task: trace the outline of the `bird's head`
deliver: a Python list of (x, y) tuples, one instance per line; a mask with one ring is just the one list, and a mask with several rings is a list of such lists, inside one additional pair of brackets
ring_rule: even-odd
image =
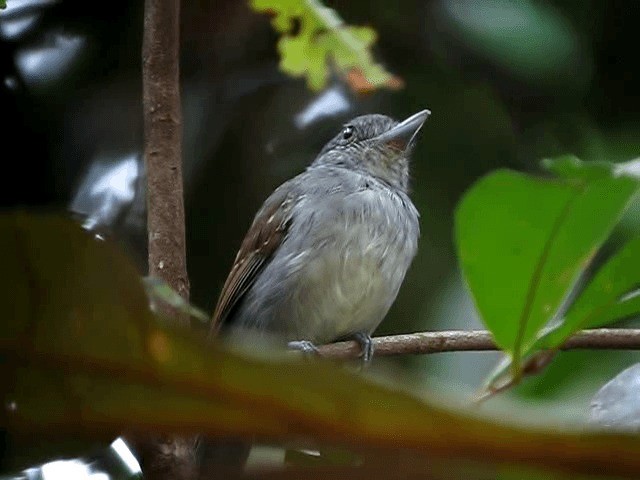
[(357, 117), (345, 124), (340, 132), (326, 144), (314, 162), (311, 167), (328, 165), (341, 167), (370, 174), (392, 186), (407, 191), (409, 179), (409, 156), (419, 131), (430, 114), (430, 110), (423, 110), (411, 116), (402, 122), (398, 122), (387, 116), (378, 114), (370, 114)]

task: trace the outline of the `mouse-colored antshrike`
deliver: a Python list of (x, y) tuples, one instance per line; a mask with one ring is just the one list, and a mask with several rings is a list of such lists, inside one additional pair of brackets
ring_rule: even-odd
[(292, 346), (313, 351), (313, 345), (349, 338), (357, 339), (362, 346), (364, 360), (368, 361), (374, 351), (370, 336), (385, 316), (395, 299), (408, 269), (416, 253), (419, 234), (419, 215), (408, 195), (409, 175), (409, 157), (418, 132), (431, 112), (424, 110), (399, 123), (386, 116), (375, 114), (357, 117), (344, 126), (339, 134), (327, 143), (315, 160), (304, 172), (279, 186), (263, 204), (244, 239), (216, 306), (211, 328), (214, 334), (222, 324), (245, 329), (255, 329), (275, 334), (289, 341)]

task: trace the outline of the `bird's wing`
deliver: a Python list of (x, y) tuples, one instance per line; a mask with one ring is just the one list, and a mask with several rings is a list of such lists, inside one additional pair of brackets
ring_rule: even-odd
[(292, 220), (291, 213), (294, 195), (285, 183), (275, 191), (267, 200), (256, 216), (252, 225), (246, 235), (234, 262), (233, 266), (225, 282), (212, 318), (210, 335), (215, 335), (233, 309), (253, 284), (261, 270), (269, 261), (285, 238)]

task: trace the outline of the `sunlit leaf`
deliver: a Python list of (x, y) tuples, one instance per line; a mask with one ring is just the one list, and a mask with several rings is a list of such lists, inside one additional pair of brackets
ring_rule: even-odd
[[(252, 0), (251, 5), (257, 11), (273, 14), (272, 24), (275, 30), (283, 34), (278, 43), (278, 49), (281, 57), (280, 68), (286, 73), (295, 77), (306, 77), (309, 88), (316, 91), (322, 89), (326, 84), (333, 67), (356, 92), (367, 92), (380, 87), (395, 89), (403, 87), (401, 80), (389, 73), (379, 64), (374, 61), (370, 49), (377, 39), (376, 31), (368, 27), (354, 27), (346, 25), (335, 11), (322, 5), (319, 0)], [(353, 81), (353, 71), (359, 72), (358, 82)], [(294, 25), (298, 25), (297, 31), (293, 32)]]
[(368, 463), (378, 458), (377, 471), (403, 475), (429, 468), (435, 460), (513, 463), (580, 472), (603, 471), (634, 478), (640, 475), (640, 439), (618, 435), (532, 430), (507, 426), (445, 410), (410, 395), (360, 378), (334, 364), (299, 360), (299, 356), (271, 351), (262, 359), (255, 350), (252, 358), (160, 326), (150, 314), (139, 276), (126, 259), (108, 243), (100, 243), (72, 222), (56, 218), (13, 215), (0, 217), (1, 259), (3, 266), (2, 304), (10, 313), (0, 325), (0, 371), (2, 377), (0, 426), (10, 438), (21, 438), (24, 445), (68, 438), (104, 438), (124, 432), (149, 431), (175, 433), (199, 432), (213, 437), (226, 436), (256, 439), (338, 444), (366, 455)]
[[(614, 175), (610, 166), (608, 174), (586, 175), (560, 179), (542, 179), (504, 170), (496, 172), (479, 181), (463, 198), (456, 213), (456, 235), (459, 257), (463, 272), (483, 321), (492, 332), (498, 345), (512, 356), (517, 374), (522, 355), (531, 347), (541, 329), (554, 317), (580, 275), (607, 236), (638, 189), (638, 183), (630, 177)], [(564, 157), (560, 162), (559, 171), (570, 170)]]

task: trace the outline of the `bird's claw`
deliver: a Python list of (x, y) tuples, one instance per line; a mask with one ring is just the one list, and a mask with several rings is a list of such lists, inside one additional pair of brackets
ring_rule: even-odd
[(301, 351), (305, 354), (311, 354), (315, 355), (319, 354), (318, 348), (311, 341), (305, 340), (300, 340), (296, 341), (290, 341), (287, 345), (289, 349)]
[(358, 332), (353, 335), (354, 340), (359, 343), (362, 351), (361, 354), (362, 360), (365, 365), (369, 364), (373, 358), (374, 348), (374, 343), (372, 338), (369, 334), (362, 332)]
[[(357, 332), (351, 336), (361, 347), (361, 356), (364, 366), (368, 365), (372, 361), (374, 350), (374, 343), (372, 338), (369, 334), (362, 332)], [(319, 351), (315, 344), (307, 340), (300, 340), (296, 341), (291, 341), (287, 343), (288, 349), (297, 350), (309, 355), (318, 355)]]

